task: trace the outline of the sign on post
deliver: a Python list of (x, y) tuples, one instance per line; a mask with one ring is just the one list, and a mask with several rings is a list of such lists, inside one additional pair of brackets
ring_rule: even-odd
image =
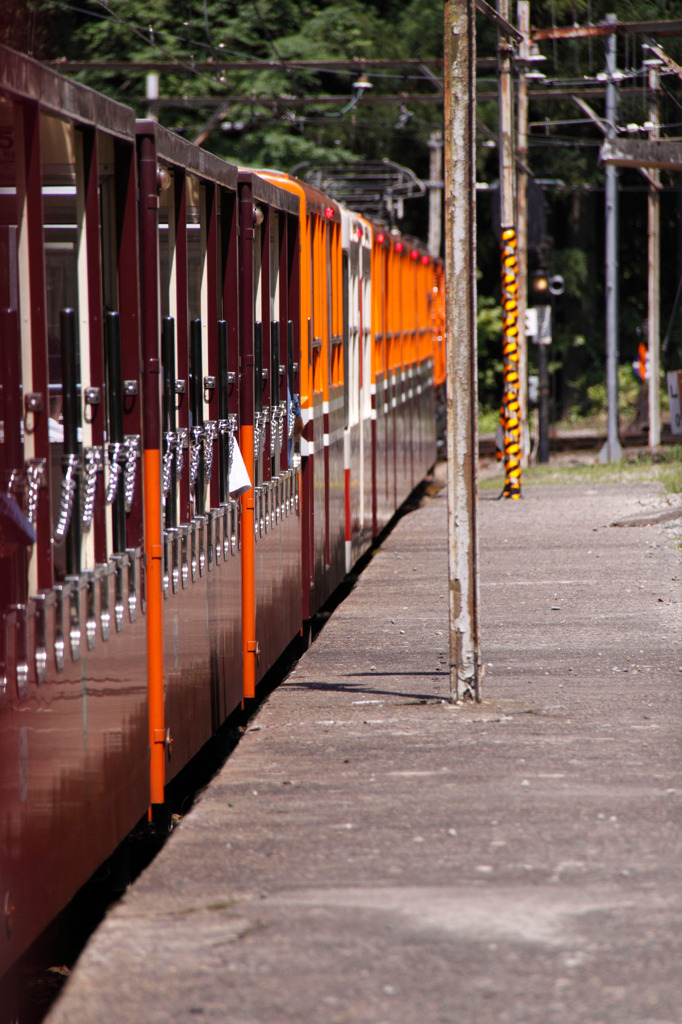
[(551, 305), (537, 306), (538, 326), (537, 342), (541, 345), (547, 345), (551, 344), (552, 336), (551, 309)]
[(682, 434), (682, 415), (680, 395), (682, 391), (682, 370), (667, 372), (667, 384), (669, 399), (671, 433), (675, 434)]

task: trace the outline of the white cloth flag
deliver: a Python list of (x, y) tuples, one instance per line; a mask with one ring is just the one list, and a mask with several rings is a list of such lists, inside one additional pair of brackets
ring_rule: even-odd
[(229, 475), (229, 489), (230, 495), (234, 498), (238, 497), (250, 489), (252, 485), (238, 444), (235, 442), (233, 450), (232, 464)]

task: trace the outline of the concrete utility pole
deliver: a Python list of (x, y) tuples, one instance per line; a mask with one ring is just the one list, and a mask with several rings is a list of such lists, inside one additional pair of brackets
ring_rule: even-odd
[[(661, 434), (659, 381), (660, 375), (660, 204), (659, 197), (660, 171), (653, 168), (649, 173), (653, 179), (649, 186), (647, 209), (648, 209), (648, 334), (647, 343), (649, 359), (648, 402), (649, 410), (648, 442), (650, 447), (660, 446)], [(653, 126), (648, 135), (651, 140), (659, 137), (659, 73), (657, 68), (650, 68), (648, 82), (651, 98), (649, 112), (649, 119)]]
[[(604, 462), (616, 461), (622, 458), (622, 449), (618, 434), (618, 241), (618, 170), (613, 164), (607, 164), (605, 172), (606, 180), (606, 205), (605, 220), (606, 242), (606, 354), (607, 397), (608, 405), (607, 439), (599, 454), (599, 461)], [(607, 139), (613, 139), (616, 135), (617, 101), (616, 68), (617, 38), (613, 32), (607, 39), (606, 58), (607, 81), (606, 90), (606, 105)], [(606, 14), (606, 23), (617, 22), (616, 14)]]
[(527, 306), (528, 256), (528, 223), (527, 191), (528, 175), (526, 170), (528, 153), (528, 87), (524, 72), (529, 65), (522, 63), (530, 56), (530, 0), (517, 0), (517, 25), (523, 37), (519, 50), (522, 71), (519, 77), (517, 99), (517, 244), (518, 290), (519, 358), (518, 368), (519, 380), (519, 417), (521, 425), (521, 466), (528, 465), (528, 422), (527, 339), (525, 329), (525, 311)]
[(443, 163), (443, 136), (441, 131), (432, 131), (430, 135), (428, 145), (430, 151), (429, 190), (429, 210), (428, 249), (432, 256), (436, 258), (440, 256), (442, 228), (442, 185)]
[(450, 692), (453, 703), (465, 699), (480, 700), (481, 671), (478, 580), (478, 546), (477, 497), (478, 469), (476, 304), (475, 163), (475, 0), (444, 0), (445, 143), (447, 402), (448, 500), (448, 556), (450, 660)]

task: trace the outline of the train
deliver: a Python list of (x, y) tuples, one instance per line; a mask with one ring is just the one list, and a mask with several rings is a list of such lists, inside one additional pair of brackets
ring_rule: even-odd
[(136, 120), (134, 111), (8, 48), (0, 48), (0, 849), (0, 976), (6, 972), (132, 829), (167, 805), (167, 787), (234, 711), (251, 701), (274, 662), (297, 640), (437, 459), (435, 403), (445, 377), (444, 268), (421, 243), (352, 211), (315, 188), (278, 170), (239, 168), (150, 120)]

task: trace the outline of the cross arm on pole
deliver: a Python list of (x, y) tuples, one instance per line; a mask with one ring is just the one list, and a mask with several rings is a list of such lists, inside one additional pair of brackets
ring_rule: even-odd
[[(604, 136), (607, 136), (608, 130), (606, 121), (597, 114), (589, 104), (574, 94), (571, 98), (579, 107), (595, 124)], [(637, 168), (650, 185), (659, 191), (661, 189), (661, 185), (641, 164)], [(602, 162), (607, 162), (603, 154), (609, 144), (605, 143), (600, 155)]]
[(524, 37), (521, 32), (484, 0), (476, 0), (476, 8), (490, 20), (494, 22), (503, 34), (516, 42), (522, 42)]

